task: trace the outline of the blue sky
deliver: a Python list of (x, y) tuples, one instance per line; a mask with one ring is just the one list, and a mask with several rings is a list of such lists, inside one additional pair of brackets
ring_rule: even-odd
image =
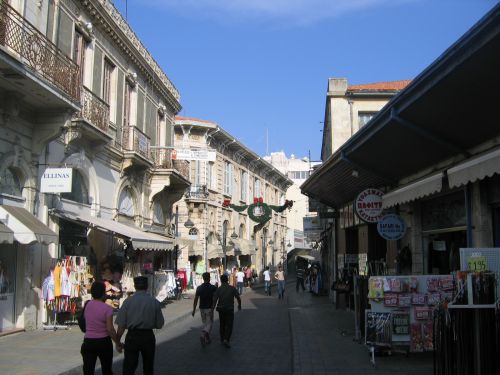
[(214, 121), (259, 155), (281, 150), (299, 157), (310, 155), (313, 160), (318, 160), (320, 155), (327, 83), (328, 77), (345, 77), (352, 84), (412, 79), (431, 63), (496, 4), (497, 0), (114, 0), (115, 5), (127, 18), (130, 25), (181, 93), (182, 110), (179, 115)]

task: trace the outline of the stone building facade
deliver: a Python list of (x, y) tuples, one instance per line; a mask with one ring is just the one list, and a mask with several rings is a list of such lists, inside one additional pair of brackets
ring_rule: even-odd
[[(150, 250), (161, 250), (161, 263), (165, 266), (173, 265), (172, 203), (178, 200), (188, 186), (187, 163), (171, 160), (174, 118), (181, 108), (180, 94), (110, 0), (86, 0), (12, 1), (0, 2), (0, 204), (12, 211), (14, 206), (27, 212), (39, 227), (32, 226), (36, 239), (22, 243), (19, 236), (8, 237), (7, 230), (3, 231), (0, 247), (1, 263), (10, 269), (12, 303), (1, 307), (0, 312), (6, 323), (0, 330), (38, 328), (46, 319), (42, 296), (42, 281), (55, 261), (69, 255), (95, 256), (98, 262), (111, 254), (124, 258), (124, 249), (134, 243), (132, 232), (136, 235), (134, 249), (144, 249), (144, 258), (152, 256)], [(42, 175), (54, 168), (64, 168), (72, 172), (71, 192), (55, 193), (41, 190)], [(9, 216), (4, 214), (2, 223), (9, 227)], [(41, 240), (44, 231), (46, 241)]]
[[(259, 272), (266, 266), (273, 267), (282, 262), (283, 250), (286, 244), (287, 222), (287, 210), (280, 213), (273, 212), (271, 220), (261, 226), (250, 219), (247, 211), (238, 212), (224, 205), (225, 200), (237, 206), (251, 205), (256, 197), (271, 205), (284, 205), (287, 188), (293, 183), (284, 174), (256, 154), (215, 122), (177, 116), (175, 124), (174, 144), (178, 157), (191, 153), (190, 159), (189, 176), (191, 184), (184, 197), (175, 204), (178, 209), (178, 228), (180, 240), (179, 267), (193, 267), (197, 264), (202, 264), (201, 270), (205, 268), (205, 261), (208, 261), (208, 268), (230, 268), (235, 265), (244, 266), (253, 265)], [(184, 225), (188, 219), (195, 225), (188, 228)]]

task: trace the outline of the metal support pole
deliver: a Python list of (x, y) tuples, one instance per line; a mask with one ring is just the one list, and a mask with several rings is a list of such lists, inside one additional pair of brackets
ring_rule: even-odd
[(176, 208), (175, 219), (175, 234), (176, 244), (174, 248), (174, 275), (178, 274), (177, 273), (178, 265), (179, 247), (178, 243), (179, 233), (178, 227), (179, 223), (179, 208), (177, 204)]

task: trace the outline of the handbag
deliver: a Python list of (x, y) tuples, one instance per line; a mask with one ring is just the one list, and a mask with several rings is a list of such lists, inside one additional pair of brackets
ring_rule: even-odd
[(86, 331), (86, 322), (84, 314), (85, 310), (86, 307), (89, 301), (87, 301), (86, 303), (85, 301), (84, 307), (81, 313), (77, 318), (77, 322), (79, 327), (81, 331), (85, 333)]

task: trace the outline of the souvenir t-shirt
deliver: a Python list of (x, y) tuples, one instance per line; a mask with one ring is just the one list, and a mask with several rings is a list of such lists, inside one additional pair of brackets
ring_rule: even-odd
[(113, 315), (113, 308), (105, 303), (101, 301), (97, 300), (91, 300), (86, 305), (84, 314), (86, 322), (86, 329), (85, 338), (103, 338), (109, 336), (106, 327), (106, 318)]

